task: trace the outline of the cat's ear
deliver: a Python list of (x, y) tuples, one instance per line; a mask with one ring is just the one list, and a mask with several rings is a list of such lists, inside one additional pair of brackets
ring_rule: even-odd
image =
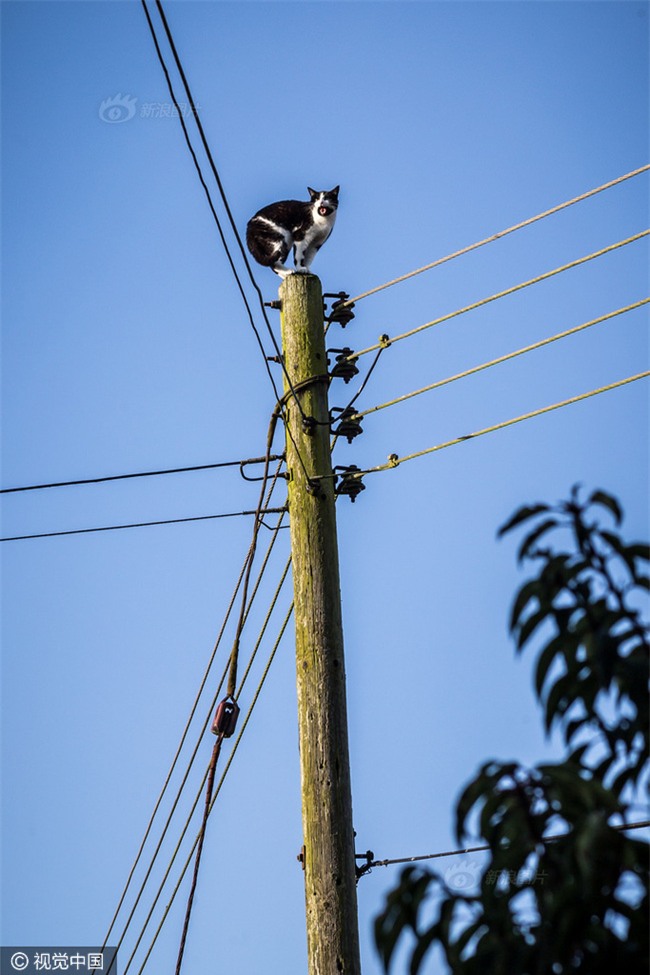
[(312, 202), (317, 199), (320, 195), (320, 193), (319, 192), (314, 190), (310, 187), (308, 187), (308, 192), (310, 196), (310, 198)]
[(328, 195), (336, 197), (338, 197), (340, 187), (338, 184)]

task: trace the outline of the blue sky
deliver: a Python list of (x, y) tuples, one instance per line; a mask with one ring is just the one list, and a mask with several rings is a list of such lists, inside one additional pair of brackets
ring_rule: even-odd
[[(165, 7), (240, 232), (253, 212), (274, 199), (306, 197), (306, 186), (342, 188), (335, 232), (313, 264), (325, 290), (356, 295), (642, 166), (648, 161), (648, 4), (635, 2), (177, 3)], [(146, 107), (170, 101), (139, 2), (3, 2), (3, 487), (234, 460), (262, 454), (275, 397), (177, 121)], [(451, 809), (461, 785), (490, 757), (534, 762), (550, 754), (531, 689), (530, 660), (516, 661), (506, 627), (510, 599), (522, 578), (514, 562), (515, 540), (496, 542), (496, 529), (521, 502), (564, 498), (575, 481), (614, 492), (623, 500), (629, 537), (648, 537), (648, 388), (646, 380), (367, 478), (363, 496), (338, 508), (355, 825), (359, 847), (385, 859), (453, 848)], [(3, 543), (3, 943), (101, 943), (183, 730), (250, 540), (250, 518)], [(210, 822), (186, 956), (186, 971), (204, 971), (213, 957), (240, 974), (305, 970), (300, 809), (292, 630), (288, 627)], [(648, 369), (647, 309), (641, 308), (521, 358), (367, 417), (362, 438), (336, 446), (335, 463), (373, 466)], [(327, 337), (331, 346), (365, 347), (636, 234), (648, 226), (648, 172), (523, 230), (358, 303), (352, 325)], [(647, 297), (647, 238), (397, 344), (383, 354), (357, 406), (364, 409)], [(258, 490), (233, 469), (3, 496), (3, 536), (254, 509)], [(364, 973), (379, 975), (369, 928), (398, 872), (387, 867), (362, 878), (359, 899)], [(288, 531), (275, 545), (247, 630), (243, 652), (250, 653), (288, 554)], [(145, 971), (167, 971), (176, 955), (187, 891), (184, 884)], [(291, 598), (287, 582), (240, 701), (246, 710)], [(212, 748), (206, 739), (159, 860), (166, 866)], [(137, 100), (134, 117), (116, 125), (101, 120), (100, 105), (119, 94)], [(139, 908), (120, 953), (122, 973), (147, 913)], [(345, 406), (371, 362), (367, 356), (356, 385), (331, 387), (331, 406)], [(160, 904), (129, 971), (137, 973), (160, 916)], [(266, 299), (276, 298), (278, 278), (257, 267)], [(207, 712), (217, 677), (211, 678), (200, 711)], [(226, 664), (227, 634), (214, 673)]]

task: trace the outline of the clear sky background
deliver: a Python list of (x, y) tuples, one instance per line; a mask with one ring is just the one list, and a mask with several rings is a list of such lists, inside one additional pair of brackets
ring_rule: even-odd
[[(648, 160), (648, 3), (633, 2), (175, 2), (166, 10), (238, 227), (266, 203), (341, 183), (340, 211), (334, 233), (313, 265), (326, 291), (360, 293), (644, 165)], [(3, 6), (3, 487), (234, 460), (263, 454), (274, 392), (176, 119), (146, 107), (171, 103), (138, 2), (5, 2)], [(629, 538), (648, 534), (648, 384), (643, 381), (367, 478), (367, 489), (354, 505), (342, 498), (338, 510), (355, 826), (359, 850), (387, 859), (453, 849), (451, 809), (460, 788), (488, 757), (534, 762), (558, 752), (544, 739), (531, 685), (531, 658), (516, 662), (506, 623), (512, 595), (523, 578), (515, 563), (515, 538), (497, 542), (496, 529), (522, 502), (563, 499), (576, 481), (616, 493), (624, 505)], [(250, 517), (3, 543), (3, 944), (94, 944), (103, 940), (187, 719), (250, 541)], [(210, 820), (184, 971), (305, 972), (301, 829), (292, 628), (290, 623)], [(520, 358), (367, 417), (362, 438), (336, 446), (335, 463), (373, 466), (647, 370), (647, 307)], [(528, 228), (360, 302), (348, 329), (331, 328), (329, 346), (363, 348), (638, 233), (648, 226), (648, 172)], [(639, 300), (647, 295), (647, 238), (399, 343), (383, 354), (358, 404), (362, 410)], [(236, 468), (4, 496), (3, 537), (255, 509), (258, 485), (243, 482)], [(207, 735), (120, 953), (123, 974), (210, 757), (213, 738)], [(377, 868), (358, 884), (364, 975), (379, 975), (370, 926), (399, 872)], [(280, 533), (244, 636), (242, 656), (250, 655), (288, 554), (288, 531)], [(157, 975), (173, 969), (188, 889), (186, 878), (145, 970)], [(292, 597), (286, 582), (240, 700), (246, 712)], [(230, 623), (179, 764), (184, 772), (231, 645)], [(133, 118), (113, 124), (100, 118), (101, 103), (118, 95), (136, 99)], [(170, 896), (166, 887), (129, 971), (136, 975)], [(148, 845), (110, 942), (119, 938), (154, 847)], [(345, 406), (372, 361), (365, 356), (358, 381), (331, 387), (331, 406)], [(255, 268), (266, 299), (275, 299), (279, 281), (270, 271)], [(263, 532), (257, 566), (272, 536)]]

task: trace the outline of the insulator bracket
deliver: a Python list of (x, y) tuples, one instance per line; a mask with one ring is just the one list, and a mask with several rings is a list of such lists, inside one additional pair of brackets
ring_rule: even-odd
[[(331, 378), (343, 378), (345, 385), (349, 383), (353, 377), (360, 372), (356, 364), (357, 358), (354, 354), (352, 349), (348, 347), (340, 349), (328, 349), (327, 353), (337, 353), (335, 363), (329, 374)], [(328, 358), (328, 365), (330, 361)]]
[(339, 323), (343, 329), (355, 316), (351, 309), (354, 307), (354, 303), (349, 302), (349, 294), (342, 291), (338, 293), (324, 293), (323, 298), (333, 298), (337, 300), (332, 303), (328, 314), (325, 306), (325, 320), (329, 323)]
[(337, 466), (334, 471), (341, 471), (340, 481), (335, 488), (336, 495), (347, 495), (353, 503), (356, 498), (366, 487), (359, 476), (361, 470), (355, 465), (351, 465), (346, 467)]
[(347, 407), (343, 409), (334, 407), (331, 412), (340, 412), (338, 419), (338, 427), (332, 430), (333, 434), (346, 437), (349, 444), (356, 437), (363, 432), (360, 422), (360, 418), (353, 407)]

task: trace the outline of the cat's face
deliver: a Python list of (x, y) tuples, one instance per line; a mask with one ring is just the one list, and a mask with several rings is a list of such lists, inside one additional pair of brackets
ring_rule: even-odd
[(334, 189), (327, 191), (316, 191), (309, 187), (307, 188), (310, 195), (311, 202), (316, 208), (317, 213), (321, 216), (327, 216), (336, 211), (338, 206), (338, 196), (340, 187), (336, 186)]

